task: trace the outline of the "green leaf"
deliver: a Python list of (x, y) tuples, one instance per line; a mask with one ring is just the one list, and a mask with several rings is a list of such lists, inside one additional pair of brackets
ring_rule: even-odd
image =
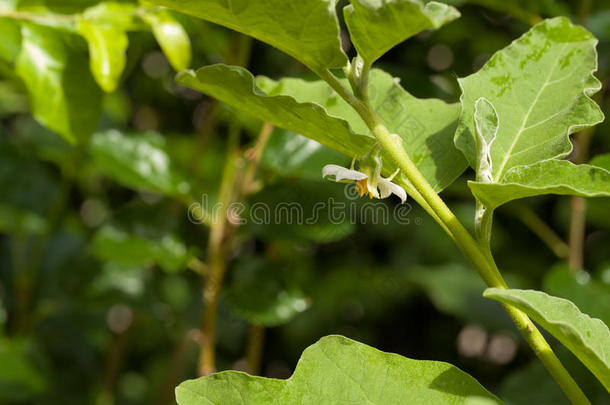
[(167, 234), (160, 238), (156, 239), (145, 238), (137, 235), (128, 233), (112, 226), (103, 226), (96, 234), (93, 240), (94, 254), (100, 259), (134, 267), (146, 267), (157, 264), (169, 272), (176, 272), (186, 268), (190, 255), (185, 245), (175, 235)]
[(29, 23), (22, 23), (22, 46), (16, 64), (17, 72), (24, 82), (30, 95), (30, 107), (34, 116), (41, 124), (58, 133), (72, 144), (87, 139), (94, 131), (97, 126), (101, 112), (101, 93), (90, 73), (85, 56), (70, 48), (67, 43), (69, 35), (58, 30)]
[(297, 1), (275, 0), (258, 1), (244, 0), (155, 0), (151, 2), (222, 25), (272, 45), (300, 61), (313, 70), (321, 71), (330, 68), (346, 66), (347, 58), (340, 48), (339, 29), (335, 8), (335, 0), (303, 0)]
[(598, 379), (610, 393), (610, 343), (610, 330), (602, 321), (584, 314), (571, 302), (564, 299), (551, 296), (543, 292), (531, 290), (506, 290), (491, 288), (484, 291), (484, 296), (518, 308), (526, 313), (570, 350)]
[(453, 7), (433, 1), (425, 4), (420, 0), (350, 0), (351, 5), (344, 8), (345, 21), (348, 27), (351, 39), (358, 53), (367, 64), (371, 64), (389, 50), (400, 43), (424, 30), (432, 28), (436, 29), (459, 17), (460, 13)]
[(161, 48), (168, 59), (171, 65), (176, 71), (180, 71), (188, 69), (191, 59), (191, 44), (188, 35), (181, 24), (172, 15), (169, 10), (163, 9), (152, 9), (143, 14), (142, 17), (151, 27), (154, 35)]
[(511, 200), (545, 194), (574, 195), (585, 197), (599, 197), (610, 196), (610, 172), (604, 169), (589, 165), (575, 165), (568, 161), (562, 160), (548, 160), (527, 166), (518, 166), (511, 169), (504, 175), (500, 183), (469, 182), (468, 184), (474, 196), (487, 207), (493, 209)]
[(261, 120), (310, 138), (349, 156), (363, 156), (373, 144), (374, 140), (370, 137), (354, 133), (345, 120), (328, 115), (322, 105), (339, 104), (338, 108), (345, 108), (338, 95), (333, 95), (326, 83), (316, 82), (309, 87), (305, 81), (300, 81), (302, 90), (308, 94), (304, 97), (320, 99), (325, 98), (327, 102), (319, 105), (308, 102), (302, 102), (290, 96), (279, 95), (285, 81), (278, 83), (266, 78), (257, 79), (256, 85), (264, 84), (265, 92), (255, 86), (254, 77), (246, 70), (240, 67), (219, 64), (200, 68), (196, 72), (190, 71), (180, 73), (177, 78), (178, 83), (210, 95), (231, 106), (244, 110)]
[[(223, 65), (214, 65), (201, 68), (195, 72), (184, 72), (177, 77), (179, 83), (215, 97), (225, 103), (248, 112), (259, 119), (307, 137), (353, 158), (360, 158), (374, 146), (375, 139), (359, 115), (323, 81), (307, 82), (300, 79), (284, 79), (278, 82), (262, 77), (253, 78), (249, 72), (242, 68)], [(371, 102), (390, 131), (401, 135), (405, 147), (420, 170), (437, 192), (454, 181), (465, 169), (466, 163), (461, 154), (453, 145), (452, 138), (460, 106), (453, 104), (447, 104), (437, 99), (417, 99), (405, 91), (390, 75), (378, 70), (372, 70), (369, 85)], [(397, 167), (386, 154), (383, 160), (384, 174), (391, 174)]]
[(499, 121), (498, 133), (490, 149), (492, 180), (496, 182), (504, 182), (503, 178), (512, 167), (535, 164), (543, 160), (565, 157), (571, 150), (569, 135), (581, 129), (597, 124), (603, 119), (603, 115), (595, 102), (589, 97), (600, 89), (600, 83), (592, 74), (597, 68), (596, 39), (582, 27), (572, 25), (567, 18), (559, 17), (541, 22), (506, 48), (496, 53), (480, 71), (459, 81), (463, 92), (461, 99), (462, 113), (455, 140), (457, 145), (465, 154), (472, 166), (476, 167), (475, 131), (473, 118), (475, 101), (482, 97), (490, 101), (496, 109)]
[(88, 44), (90, 57), (90, 67), (95, 79), (102, 89), (107, 92), (113, 92), (116, 88), (126, 64), (126, 52), (128, 45), (127, 29), (132, 23), (131, 13), (136, 9), (132, 4), (106, 3), (101, 3), (84, 11), (77, 24), (77, 32), (85, 38)]
[(160, 135), (152, 132), (126, 135), (114, 130), (97, 133), (92, 137), (90, 144), (90, 152), (97, 166), (106, 174), (124, 186), (146, 191), (151, 191), (173, 196), (180, 196), (190, 192), (190, 185), (176, 170), (166, 150), (165, 141)]
[(327, 336), (305, 350), (292, 377), (287, 380), (279, 380), (256, 377), (233, 371), (217, 373), (210, 376), (182, 383), (176, 390), (178, 405), (195, 405), (220, 402), (224, 405), (250, 404), (254, 405), (271, 404), (301, 405), (326, 404), (384, 404), (394, 403), (399, 399), (417, 398), (417, 404), (463, 404), (483, 398), (497, 404), (501, 403), (470, 376), (452, 365), (443, 362), (413, 360), (381, 351), (341, 336)]

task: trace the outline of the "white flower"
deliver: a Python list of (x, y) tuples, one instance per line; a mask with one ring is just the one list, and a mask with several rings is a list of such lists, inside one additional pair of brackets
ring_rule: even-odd
[(399, 197), (403, 204), (407, 198), (406, 191), (400, 186), (391, 181), (399, 171), (398, 170), (388, 178), (384, 178), (378, 174), (371, 175), (367, 173), (345, 168), (334, 164), (324, 165), (322, 172), (323, 177), (334, 176), (334, 181), (339, 182), (345, 180), (349, 180), (356, 181), (356, 189), (361, 196), (368, 194), (370, 198), (386, 198), (393, 194)]

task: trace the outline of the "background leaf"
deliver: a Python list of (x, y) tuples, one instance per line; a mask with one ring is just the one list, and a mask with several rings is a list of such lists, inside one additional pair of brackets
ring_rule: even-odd
[(26, 84), (30, 97), (30, 106), (33, 114), (39, 122), (58, 133), (71, 143), (85, 140), (91, 135), (97, 126), (101, 111), (101, 93), (91, 76), (85, 56), (67, 46), (68, 35), (52, 28), (42, 26), (31, 23), (22, 23), (22, 47), (16, 63), (16, 71)]
[(232, 279), (226, 288), (227, 299), (232, 309), (241, 317), (254, 324), (268, 326), (275, 326), (287, 323), (310, 306), (310, 301), (298, 287), (290, 284), (290, 274), (293, 269), (289, 268), (282, 268), (272, 261), (259, 257), (250, 257), (244, 260), (240, 260), (231, 271)]
[(169, 11), (165, 9), (153, 9), (144, 13), (142, 17), (151, 27), (154, 35), (161, 48), (168, 59), (172, 67), (177, 71), (185, 70), (189, 67), (191, 59), (191, 45), (189, 37), (184, 28), (179, 21), (175, 19)]
[(174, 196), (180, 196), (190, 192), (190, 185), (176, 169), (167, 152), (164, 139), (157, 134), (150, 132), (146, 133), (126, 135), (114, 130), (97, 133), (92, 137), (90, 145), (90, 152), (97, 166), (105, 173), (121, 184), (141, 190), (152, 191)]
[[(412, 360), (394, 354), (386, 353), (341, 336), (327, 336), (305, 350), (292, 377), (284, 381), (250, 376), (237, 372), (224, 372), (199, 379), (184, 382), (176, 389), (177, 401), (180, 405), (193, 405), (208, 402), (214, 403), (220, 401), (224, 404), (310, 404), (353, 403), (386, 404), (395, 402), (397, 398), (416, 398), (420, 404), (464, 404), (481, 397), (497, 404), (501, 403), (468, 375), (450, 364), (438, 362)], [(385, 381), (380, 388), (378, 381)]]
[(89, 48), (91, 70), (95, 79), (102, 89), (107, 92), (113, 92), (117, 86), (126, 64), (126, 52), (128, 45), (127, 29), (133, 24), (131, 15), (135, 12), (135, 7), (130, 4), (109, 3), (105, 2), (86, 10), (79, 20), (77, 30), (87, 41)]
[(177, 272), (186, 268), (191, 255), (184, 244), (175, 235), (166, 234), (156, 239), (147, 238), (134, 234), (128, 233), (116, 227), (107, 225), (97, 231), (92, 242), (94, 253), (99, 259), (115, 262), (126, 266), (139, 267), (146, 267), (157, 264), (169, 272)]
[(571, 302), (565, 299), (554, 297), (540, 291), (530, 290), (505, 290), (490, 288), (485, 291), (484, 296), (517, 307), (526, 313), (556, 338), (581, 360), (606, 388), (610, 393), (610, 347), (608, 343), (610, 339), (610, 330), (600, 319), (592, 318), (582, 312)]

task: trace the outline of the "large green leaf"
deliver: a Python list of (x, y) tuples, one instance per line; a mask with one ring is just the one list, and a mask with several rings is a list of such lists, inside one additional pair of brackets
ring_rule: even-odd
[(527, 166), (518, 166), (508, 170), (499, 183), (468, 182), (469, 186), (476, 198), (489, 208), (493, 209), (511, 200), (545, 194), (574, 195), (586, 197), (595, 197), (610, 196), (610, 172), (604, 169), (589, 165), (575, 165), (568, 161), (552, 159)]
[[(184, 72), (178, 76), (178, 82), (215, 97), (225, 103), (247, 111), (254, 116), (277, 126), (303, 135), (351, 157), (359, 158), (369, 151), (375, 143), (375, 139), (359, 115), (323, 81), (308, 82), (300, 79), (284, 79), (278, 82), (264, 77), (253, 78), (245, 69), (223, 65), (214, 65), (201, 68), (196, 72)], [(420, 170), (438, 192), (451, 183), (465, 170), (466, 163), (461, 154), (452, 144), (452, 137), (460, 106), (433, 99), (417, 99), (405, 91), (390, 75), (378, 70), (372, 70), (369, 87), (372, 103), (389, 130), (401, 136), (405, 147)], [(389, 157), (384, 156), (384, 173), (389, 174), (397, 167)]]
[(255, 86), (254, 77), (246, 70), (240, 67), (223, 65), (214, 65), (200, 68), (196, 72), (188, 71), (178, 75), (177, 82), (181, 84), (210, 95), (229, 105), (246, 111), (259, 119), (315, 140), (349, 156), (361, 156), (368, 151), (374, 141), (371, 137), (357, 134), (351, 130), (348, 123), (343, 119), (329, 116), (323, 106), (330, 104), (339, 104), (339, 108), (345, 108), (339, 97), (332, 94), (329, 87), (320, 81), (310, 86), (302, 80), (302, 95), (308, 98), (323, 99), (327, 102), (315, 104), (298, 100), (290, 96), (279, 95), (284, 81), (277, 83), (267, 79), (258, 80), (256, 84), (265, 83), (266, 92)]
[(440, 362), (411, 360), (395, 354), (386, 353), (341, 336), (327, 336), (305, 350), (292, 377), (287, 380), (277, 380), (251, 376), (239, 372), (229, 371), (182, 383), (176, 390), (177, 402), (181, 405), (195, 405), (221, 403), (225, 405), (247, 404), (251, 405), (274, 404), (294, 405), (341, 404), (383, 404), (416, 402), (420, 404), (464, 404), (479, 400), (488, 400), (484, 403), (497, 404), (501, 403), (469, 375), (449, 364)]
[(389, 50), (398, 44), (426, 29), (437, 28), (459, 17), (460, 13), (453, 7), (433, 1), (425, 4), (420, 0), (350, 0), (351, 5), (344, 8), (345, 20), (349, 30), (351, 39), (358, 53), (366, 63), (371, 64)]
[(132, 15), (135, 10), (135, 6), (131, 4), (107, 3), (102, 3), (88, 9), (79, 18), (77, 30), (87, 41), (89, 48), (91, 70), (96, 81), (104, 91), (111, 92), (115, 90), (120, 79), (126, 63), (126, 50), (128, 46), (128, 39), (126, 31), (132, 23)]
[(303, 0), (297, 1), (275, 0), (258, 1), (244, 0), (153, 0), (152, 2), (222, 25), (268, 43), (299, 60), (312, 69), (319, 71), (329, 68), (346, 66), (347, 58), (341, 49), (335, 5), (335, 0)]
[(69, 34), (51, 28), (29, 23), (22, 23), (22, 46), (16, 64), (16, 71), (26, 84), (30, 97), (30, 107), (35, 118), (45, 126), (58, 133), (70, 142), (75, 143), (89, 137), (97, 126), (101, 111), (101, 93), (90, 73), (85, 55), (70, 48), (67, 43)]
[(551, 296), (543, 292), (532, 290), (507, 290), (491, 288), (484, 291), (484, 296), (518, 308), (529, 315), (563, 344), (593, 373), (606, 388), (610, 392), (610, 332), (607, 326), (600, 320), (582, 313), (573, 303), (568, 300)]
[(184, 70), (189, 67), (191, 59), (191, 44), (188, 35), (181, 24), (175, 19), (167, 9), (154, 9), (146, 11), (141, 17), (151, 26), (153, 33), (158, 43), (174, 69), (178, 71)]
[(126, 186), (145, 191), (152, 191), (173, 196), (184, 195), (190, 191), (190, 186), (186, 179), (177, 171), (167, 152), (164, 140), (161, 136), (155, 133), (146, 133), (126, 135), (115, 130), (96, 133), (92, 138), (90, 144), (90, 152), (96, 165), (106, 174), (121, 184)]
[(476, 167), (475, 131), (473, 118), (475, 101), (484, 96), (496, 109), (499, 121), (498, 133), (490, 148), (492, 182), (502, 182), (505, 174), (515, 166), (535, 164), (542, 160), (565, 157), (572, 148), (568, 136), (578, 130), (599, 123), (603, 118), (603, 114), (590, 96), (600, 89), (600, 83), (592, 74), (597, 68), (596, 39), (583, 28), (573, 25), (563, 17), (543, 21), (504, 49), (496, 53), (479, 72), (460, 80), (462, 91), (462, 113), (456, 136), (456, 144), (466, 155), (472, 166)]

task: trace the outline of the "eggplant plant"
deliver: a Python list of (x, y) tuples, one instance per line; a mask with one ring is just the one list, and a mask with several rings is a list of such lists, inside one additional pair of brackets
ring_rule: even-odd
[[(574, 205), (593, 198), (610, 197), (610, 157), (602, 152), (589, 162), (584, 137), (605, 119), (599, 104), (603, 85), (595, 75), (598, 68), (597, 38), (587, 29), (564, 16), (542, 19), (520, 5), (506, 11), (532, 25), (522, 35), (494, 53), (472, 74), (457, 79), (459, 102), (450, 104), (438, 98), (419, 98), (406, 91), (412, 85), (384, 69), (384, 56), (399, 47), (409, 53), (410, 39), (462, 24), (460, 11), (452, 5), (422, 0), (326, 0), (152, 0), (145, 2), (100, 2), (74, 12), (8, 1), (0, 3), (1, 56), (11, 74), (21, 81), (29, 97), (30, 112), (41, 125), (58, 134), (73, 147), (70, 163), (58, 162), (74, 178), (83, 155), (90, 155), (97, 170), (127, 188), (164, 196), (188, 212), (188, 218), (207, 231), (205, 253), (190, 249), (174, 235), (149, 240), (108, 224), (96, 230), (91, 244), (98, 260), (160, 267), (171, 273), (187, 267), (203, 279), (203, 316), (197, 336), (199, 378), (181, 382), (175, 390), (177, 404), (502, 404), (504, 399), (452, 364), (431, 360), (415, 360), (379, 350), (341, 335), (325, 336), (305, 350), (289, 379), (259, 377), (263, 328), (283, 324), (316, 303), (295, 289), (271, 289), (275, 308), (266, 312), (257, 307), (257, 296), (267, 294), (265, 288), (247, 286), (268, 277), (256, 261), (247, 261), (231, 278), (228, 272), (246, 238), (239, 233), (243, 201), (273, 188), (259, 180), (262, 165), (287, 174), (294, 149), (273, 147), (286, 135), (300, 148), (324, 148), (310, 173), (320, 184), (317, 197), (321, 202), (348, 182), (362, 200), (393, 199), (398, 207), (416, 205), (436, 223), (487, 287), (481, 293), (491, 307), (499, 304), (560, 390), (573, 405), (592, 403), (549, 342), (551, 337), (570, 351), (610, 394), (610, 331), (606, 323), (569, 300), (519, 283), (519, 289), (507, 282), (505, 265), (494, 252), (494, 215), (522, 199), (549, 195), (572, 196)], [(200, 185), (172, 160), (164, 138), (154, 133), (126, 134), (112, 128), (99, 129), (105, 93), (114, 93), (130, 67), (127, 52), (132, 33), (150, 31), (176, 72), (177, 89), (190, 97), (210, 96), (215, 113), (205, 122), (217, 120), (228, 105), (227, 147), (214, 180), (216, 207), (199, 201)], [(217, 350), (225, 289), (234, 312), (250, 323), (247, 372), (218, 370)], [(182, 20), (195, 25), (204, 21), (228, 28), (220, 36), (234, 35), (231, 50), (220, 62), (189, 70), (196, 55)], [(253, 52), (262, 52), (269, 44), (309, 70), (308, 76), (273, 79), (245, 69)], [(10, 319), (17, 331), (30, 327), (34, 277), (31, 269), (17, 277), (15, 313)], [(517, 213), (564, 259), (569, 248), (526, 209)], [(474, 206), (470, 219), (450, 208), (444, 195), (460, 185)], [(39, 227), (42, 241), (57, 224), (57, 215), (29, 218), (32, 229)], [(323, 234), (298, 223), (295, 232), (316, 232), (320, 243), (342, 238), (337, 233)], [(242, 129), (254, 127), (254, 142), (244, 154)], [(426, 283), (425, 268), (409, 273), (415, 283)], [(583, 267), (582, 259), (569, 256), (572, 268)], [(118, 255), (129, 244), (129, 254)], [(502, 3), (489, 7), (502, 10)], [(234, 288), (226, 287), (228, 276)]]

